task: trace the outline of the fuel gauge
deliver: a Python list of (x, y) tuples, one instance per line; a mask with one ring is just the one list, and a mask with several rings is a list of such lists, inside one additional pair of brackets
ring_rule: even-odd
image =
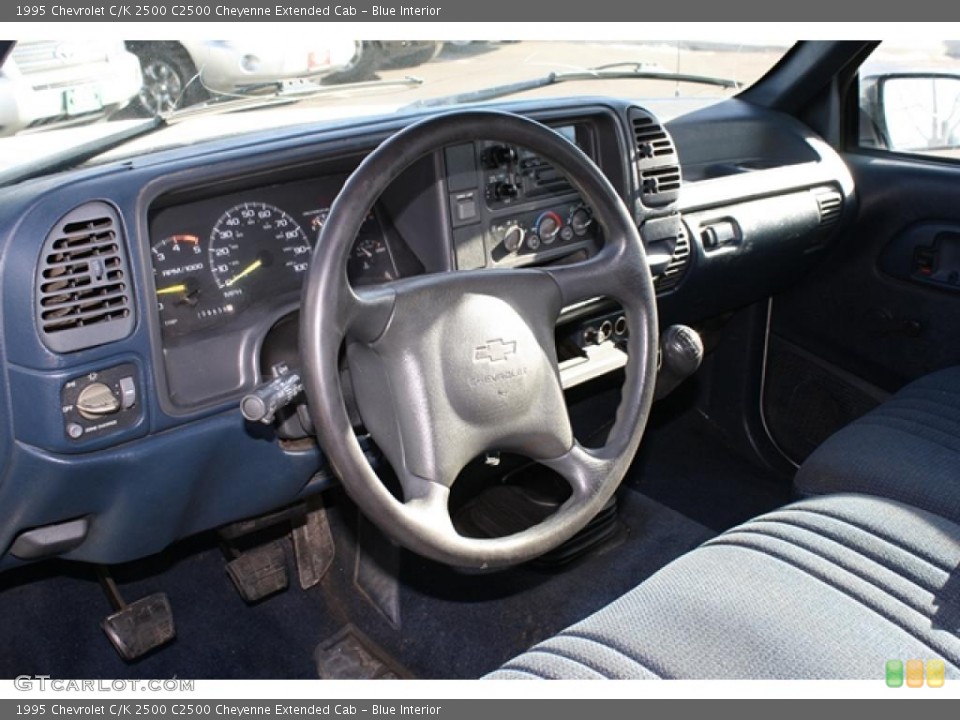
[(348, 277), (354, 285), (367, 285), (391, 281), (398, 277), (397, 269), (389, 247), (384, 237), (380, 236), (369, 235), (359, 237), (353, 248), (348, 263)]

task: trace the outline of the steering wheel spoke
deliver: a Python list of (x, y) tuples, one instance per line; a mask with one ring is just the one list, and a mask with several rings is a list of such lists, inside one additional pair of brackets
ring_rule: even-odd
[(345, 333), (348, 338), (367, 343), (374, 342), (383, 332), (390, 320), (396, 301), (396, 294), (392, 288), (386, 286), (372, 288), (354, 289), (349, 293), (341, 311)]

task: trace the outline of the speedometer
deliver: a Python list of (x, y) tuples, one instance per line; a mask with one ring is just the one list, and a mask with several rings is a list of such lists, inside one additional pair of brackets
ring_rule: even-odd
[(255, 286), (261, 286), (273, 292), (299, 288), (301, 277), (308, 267), (311, 250), (311, 244), (301, 226), (287, 213), (275, 206), (260, 202), (245, 202), (229, 209), (218, 219), (211, 233), (208, 251), (210, 270), (214, 280), (226, 299), (243, 297)]

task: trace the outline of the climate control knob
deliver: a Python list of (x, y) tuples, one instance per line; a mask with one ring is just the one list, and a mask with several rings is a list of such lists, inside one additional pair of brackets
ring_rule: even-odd
[(520, 248), (523, 242), (525, 235), (524, 229), (517, 225), (512, 225), (504, 231), (503, 242), (504, 247), (509, 253), (517, 252)]
[(549, 244), (553, 243), (563, 226), (563, 220), (556, 212), (548, 211), (540, 215), (537, 219), (536, 223), (537, 233), (541, 241), (545, 244)]
[(593, 221), (591, 214), (586, 208), (581, 206), (575, 210), (570, 219), (570, 225), (577, 236), (583, 236), (588, 232), (589, 228)]

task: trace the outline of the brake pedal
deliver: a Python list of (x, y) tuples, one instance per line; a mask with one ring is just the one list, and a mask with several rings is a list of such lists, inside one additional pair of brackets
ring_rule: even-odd
[(282, 540), (277, 540), (237, 555), (227, 563), (226, 569), (238, 592), (247, 603), (254, 603), (270, 595), (286, 590), (289, 585), (289, 576), (287, 567), (286, 554)]
[(320, 583), (332, 565), (335, 554), (335, 545), (323, 501), (315, 501), (306, 505), (306, 512), (301, 521), (294, 524), (291, 534), (299, 579), (301, 588), (305, 590)]
[(106, 569), (100, 568), (98, 572), (101, 584), (116, 612), (102, 620), (101, 626), (111, 643), (122, 658), (127, 661), (133, 661), (153, 650), (173, 640), (176, 634), (171, 605), (165, 593), (155, 593), (128, 604), (123, 599), (115, 583)]

